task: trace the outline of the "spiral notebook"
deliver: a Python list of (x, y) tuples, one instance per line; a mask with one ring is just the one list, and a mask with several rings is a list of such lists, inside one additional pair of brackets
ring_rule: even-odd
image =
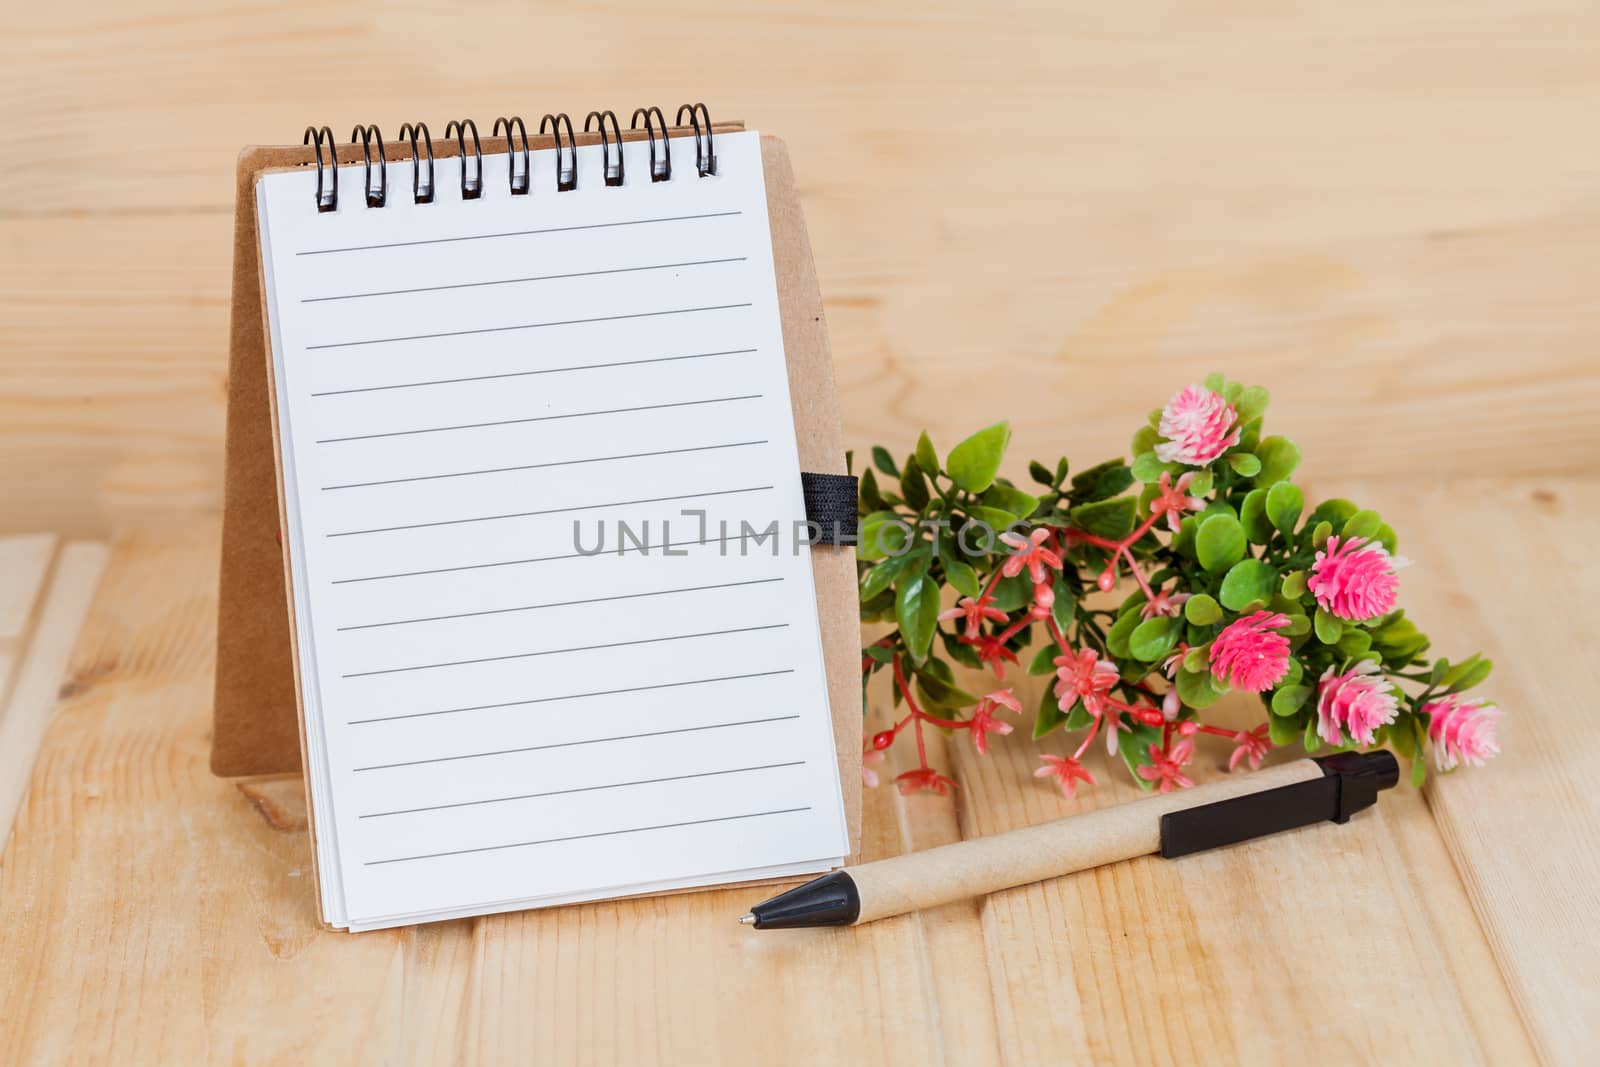
[[(851, 853), (856, 722), (840, 743), (838, 633), (829, 675), (824, 621), (839, 631), (849, 551), (814, 545), (816, 508), (808, 509), (801, 443), (817, 426), (796, 422), (832, 380), (801, 375), (789, 346), (792, 287), (792, 185), (779, 144), (734, 125), (712, 126), (702, 106), (670, 129), (658, 111), (637, 113), (643, 129), (624, 132), (607, 112), (589, 137), (556, 115), (532, 138), (518, 118), (495, 124), (508, 136), (481, 140), (473, 123), (452, 123), (438, 145), (421, 125), (386, 145), (375, 128), (358, 128), (353, 149), (321, 130), (296, 166), (248, 168), (265, 344), (261, 357), (275, 464), (292, 682), (313, 832), (320, 914), (331, 927), (362, 930), (499, 911), (813, 873), (839, 865)], [(262, 709), (239, 667), (252, 646), (235, 547), (248, 512), (232, 423), (218, 684), (218, 770)]]

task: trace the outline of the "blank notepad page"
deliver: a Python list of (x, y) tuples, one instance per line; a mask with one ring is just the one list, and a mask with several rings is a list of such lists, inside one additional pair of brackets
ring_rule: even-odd
[(530, 193), (510, 195), (505, 153), (484, 157), (482, 198), (462, 200), (456, 159), (437, 162), (435, 202), (414, 204), (410, 163), (388, 164), (386, 205), (365, 205), (362, 167), (341, 167), (338, 210), (317, 212), (313, 169), (264, 176), (258, 195), (307, 757), (324, 917), (352, 930), (829, 868), (848, 852), (808, 548), (795, 546), (804, 514), (757, 133), (718, 135), (716, 175), (696, 174), (693, 139), (672, 141), (677, 164), (669, 181), (651, 182), (646, 144), (626, 144), (626, 184), (605, 186), (601, 147), (577, 148), (578, 188), (558, 192), (554, 151), (532, 152)]

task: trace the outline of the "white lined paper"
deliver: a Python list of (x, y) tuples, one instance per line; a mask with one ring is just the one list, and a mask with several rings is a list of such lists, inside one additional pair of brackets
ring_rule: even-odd
[[(412, 204), (410, 164), (390, 164), (388, 205), (365, 207), (360, 166), (344, 167), (339, 211), (314, 211), (314, 171), (268, 175), (257, 185), (324, 916), (352, 929), (828, 868), (848, 849), (808, 552), (794, 550), (793, 529), (804, 517), (756, 133), (718, 137), (719, 175), (703, 179), (683, 166), (671, 182), (649, 183), (646, 146), (627, 144), (628, 184), (604, 187), (599, 147), (578, 149), (579, 190), (556, 192), (554, 151), (533, 153), (532, 194), (509, 195), (504, 154), (484, 158), (484, 198), (461, 202), (452, 160), (437, 163), (435, 204)], [(651, 550), (616, 552), (617, 522), (649, 531)], [(781, 545), (747, 537), (776, 521)], [(609, 552), (590, 555), (604, 521)], [(692, 159), (693, 139), (672, 146)]]

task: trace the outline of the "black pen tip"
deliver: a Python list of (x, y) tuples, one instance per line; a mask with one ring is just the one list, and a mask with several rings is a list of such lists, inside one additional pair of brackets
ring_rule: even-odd
[(852, 925), (859, 916), (861, 903), (857, 887), (848, 873), (841, 870), (820, 877), (754, 906), (748, 915), (740, 919), (741, 924), (752, 925), (757, 929), (773, 929)]

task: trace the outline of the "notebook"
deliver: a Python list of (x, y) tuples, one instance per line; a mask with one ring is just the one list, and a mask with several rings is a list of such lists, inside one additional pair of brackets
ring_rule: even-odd
[(333, 927), (362, 930), (507, 910), (804, 874), (837, 867), (852, 850), (812, 554), (807, 520), (760, 134), (700, 124), (626, 138), (611, 119), (614, 137), (544, 140), (519, 136), (484, 152), (474, 128), (454, 125), (456, 158), (436, 157), (428, 134), (386, 148), (372, 130), (359, 163), (325, 161), (262, 173), (253, 185), (294, 662), (321, 916)]

